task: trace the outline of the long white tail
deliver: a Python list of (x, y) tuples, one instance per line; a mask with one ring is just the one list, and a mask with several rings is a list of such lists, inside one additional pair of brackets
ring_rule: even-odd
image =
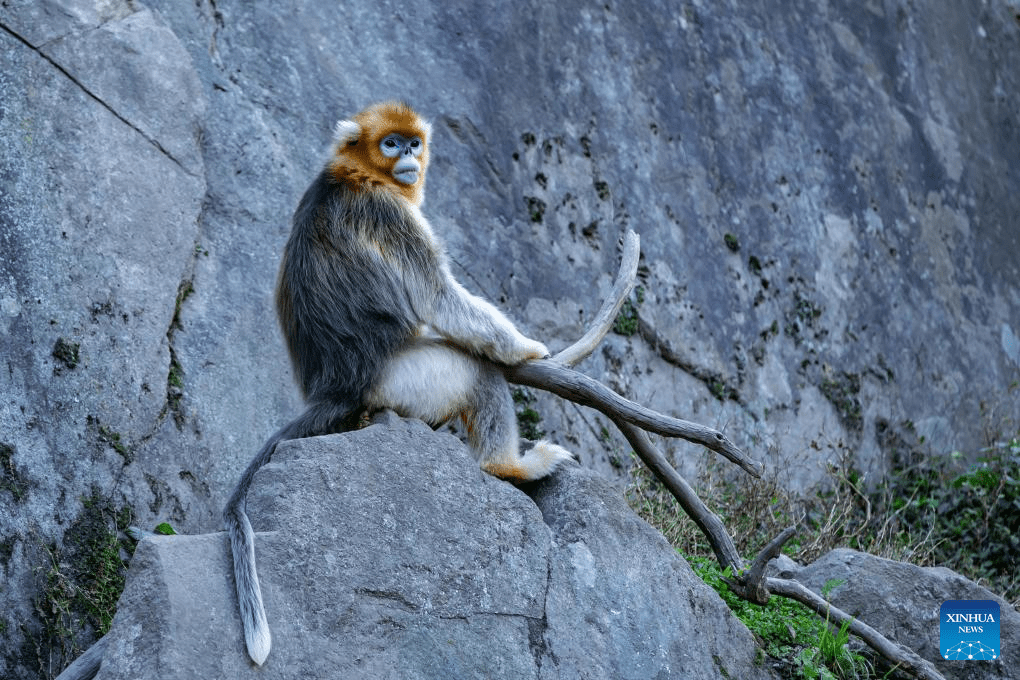
[(224, 521), (231, 545), (235, 581), (243, 630), (248, 652), (253, 661), (260, 666), (265, 662), (271, 647), (271, 636), (261, 594), (255, 562), (254, 533), (246, 513), (246, 496), (256, 472), (269, 461), (278, 443), (293, 431), (293, 422), (273, 435), (253, 459), (243, 474), (224, 510)]
[(328, 401), (313, 405), (306, 412), (274, 434), (251, 461), (242, 476), (224, 510), (224, 520), (231, 546), (240, 614), (248, 653), (254, 662), (260, 666), (264, 663), (271, 649), (271, 636), (264, 607), (255, 564), (254, 533), (246, 514), (246, 496), (255, 475), (271, 458), (279, 441), (343, 430), (352, 414), (358, 415), (352, 405), (342, 401)]
[(232, 508), (228, 505), (225, 516), (233, 556), (234, 574), (243, 629), (248, 652), (253, 661), (260, 666), (264, 663), (271, 649), (271, 635), (262, 599), (255, 563), (254, 534), (244, 509), (244, 502), (242, 498), (240, 506)]

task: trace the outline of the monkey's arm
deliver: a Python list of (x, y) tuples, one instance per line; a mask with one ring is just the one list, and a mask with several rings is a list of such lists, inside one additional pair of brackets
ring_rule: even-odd
[(544, 344), (526, 337), (515, 328), (512, 322), (490, 303), (467, 292), (446, 269), (443, 273), (445, 280), (439, 291), (432, 317), (428, 322), (432, 329), (451, 342), (473, 353), (481, 355), (495, 362), (510, 365), (516, 365), (529, 360), (546, 357), (550, 354)]

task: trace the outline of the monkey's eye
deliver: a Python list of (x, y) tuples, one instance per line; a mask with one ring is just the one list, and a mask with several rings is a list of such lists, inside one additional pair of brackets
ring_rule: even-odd
[(400, 155), (407, 141), (404, 137), (396, 133), (392, 133), (381, 140), (379, 144), (379, 148), (383, 155), (389, 158), (393, 158)]

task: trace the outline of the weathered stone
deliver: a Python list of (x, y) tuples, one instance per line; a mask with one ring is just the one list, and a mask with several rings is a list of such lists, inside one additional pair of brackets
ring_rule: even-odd
[[(118, 506), (148, 495), (147, 477), (185, 484), (139, 453), (164, 419), (172, 357), (168, 340), (179, 287), (191, 267), (205, 188), (197, 140), (205, 101), (188, 56), (174, 35), (150, 12), (139, 12), (96, 28), (77, 25), (56, 43), (32, 48), (11, 34), (7, 5), (0, 12), (0, 76), (0, 398), (0, 445), (11, 448), (12, 495), (0, 484), (0, 564), (4, 583), (0, 596), (0, 677), (36, 678), (52, 664), (59, 667), (70, 660), (40, 632), (36, 611), (49, 609), (42, 592), (48, 569), (69, 569), (44, 548), (63, 543), (62, 536), (85, 511), (84, 498), (115, 498)], [(116, 93), (132, 95), (175, 90), (187, 95), (172, 110), (147, 102), (148, 129)], [(76, 50), (87, 47), (93, 57), (111, 66), (78, 73)], [(91, 90), (80, 83), (100, 74), (108, 86)], [(140, 45), (161, 50), (158, 63)], [(169, 451), (164, 443), (158, 455), (169, 463)], [(62, 54), (62, 66), (51, 54), (51, 49)]]
[(721, 602), (657, 532), (631, 512), (619, 492), (594, 472), (572, 470), (567, 474), (559, 474), (529, 490), (553, 534), (547, 594), (540, 678), (731, 678), (768, 677), (768, 673), (756, 666), (757, 648), (749, 632)]
[(396, 420), (352, 433), (295, 441), (282, 445), (274, 461), (256, 476), (248, 512), (256, 529), (258, 567), (274, 645), (266, 665), (256, 670), (245, 653), (234, 591), (229, 548), (225, 533), (149, 538), (139, 544), (98, 678), (131, 680), (209, 677), (400, 678), (768, 678), (772, 674), (754, 664), (757, 649), (752, 636), (654, 530), (633, 514), (609, 483), (590, 472), (571, 468), (532, 489), (539, 507), (519, 489), (481, 473), (459, 441), (416, 422)]
[[(836, 549), (824, 555), (808, 566), (801, 568), (786, 566), (791, 575), (818, 593), (832, 578), (844, 582), (831, 590), (830, 601), (837, 607), (858, 618), (888, 637), (914, 650), (923, 658), (932, 661), (947, 680), (1015, 680), (1020, 678), (1020, 614), (1008, 603), (986, 589), (948, 569), (939, 567), (927, 568), (881, 558), (849, 549)], [(994, 661), (946, 661), (940, 652), (940, 606), (948, 600), (994, 600), (999, 602), (1001, 613), (1000, 627), (1001, 657)]]

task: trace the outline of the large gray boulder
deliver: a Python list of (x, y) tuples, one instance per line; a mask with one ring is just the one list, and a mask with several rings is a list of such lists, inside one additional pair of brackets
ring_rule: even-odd
[[(830, 600), (835, 606), (865, 622), (888, 637), (914, 650), (923, 658), (932, 662), (948, 680), (1020, 680), (1020, 614), (1006, 601), (977, 584), (948, 569), (939, 567), (927, 568), (886, 559), (848, 549), (836, 549), (824, 555), (806, 567), (790, 569), (788, 573), (818, 593), (834, 578), (843, 582), (831, 590)], [(943, 659), (940, 649), (940, 606), (948, 600), (995, 600), (1000, 604), (1000, 657), (994, 661), (955, 661)]]
[[(130, 510), (144, 527), (165, 520), (192, 534), (216, 531), (228, 491), (260, 443), (301, 408), (273, 316), (271, 292), (291, 213), (320, 164), (334, 121), (378, 100), (404, 97), (434, 121), (435, 145), (424, 210), (448, 244), (457, 277), (516, 317), (523, 329), (557, 350), (580, 335), (611, 283), (620, 235), (630, 226), (642, 234), (641, 298), (632, 335), (614, 335), (580, 368), (654, 408), (722, 428), (795, 490), (818, 484), (830, 460), (853, 464), (875, 482), (904, 454), (976, 450), (986, 430), (1020, 418), (1020, 403), (1007, 392), (1020, 373), (1020, 138), (1020, 30), (1016, 0), (898, 2), (566, 1), (361, 3), (140, 0), (14, 0), (0, 4), (0, 599), (0, 678), (43, 678), (96, 635), (89, 625), (71, 625), (81, 638), (54, 644), (37, 615), (46, 609), (46, 575), (54, 564), (75, 567), (69, 545), (104, 504)], [(540, 427), (582, 456), (583, 464), (610, 473), (629, 448), (598, 416), (539, 394)], [(673, 443), (668, 451), (688, 471), (704, 462), (701, 449)]]
[(573, 466), (525, 492), (481, 472), (458, 440), (415, 421), (393, 420), (352, 433), (287, 442), (255, 479), (248, 510), (257, 534), (258, 568), (274, 641), (266, 666), (256, 669), (245, 652), (234, 592), (226, 534), (148, 538), (138, 545), (108, 644), (99, 679), (242, 678), (523, 678), (688, 679), (773, 677), (754, 662), (758, 655), (753, 636), (662, 538), (628, 508), (617, 490), (594, 473)]

